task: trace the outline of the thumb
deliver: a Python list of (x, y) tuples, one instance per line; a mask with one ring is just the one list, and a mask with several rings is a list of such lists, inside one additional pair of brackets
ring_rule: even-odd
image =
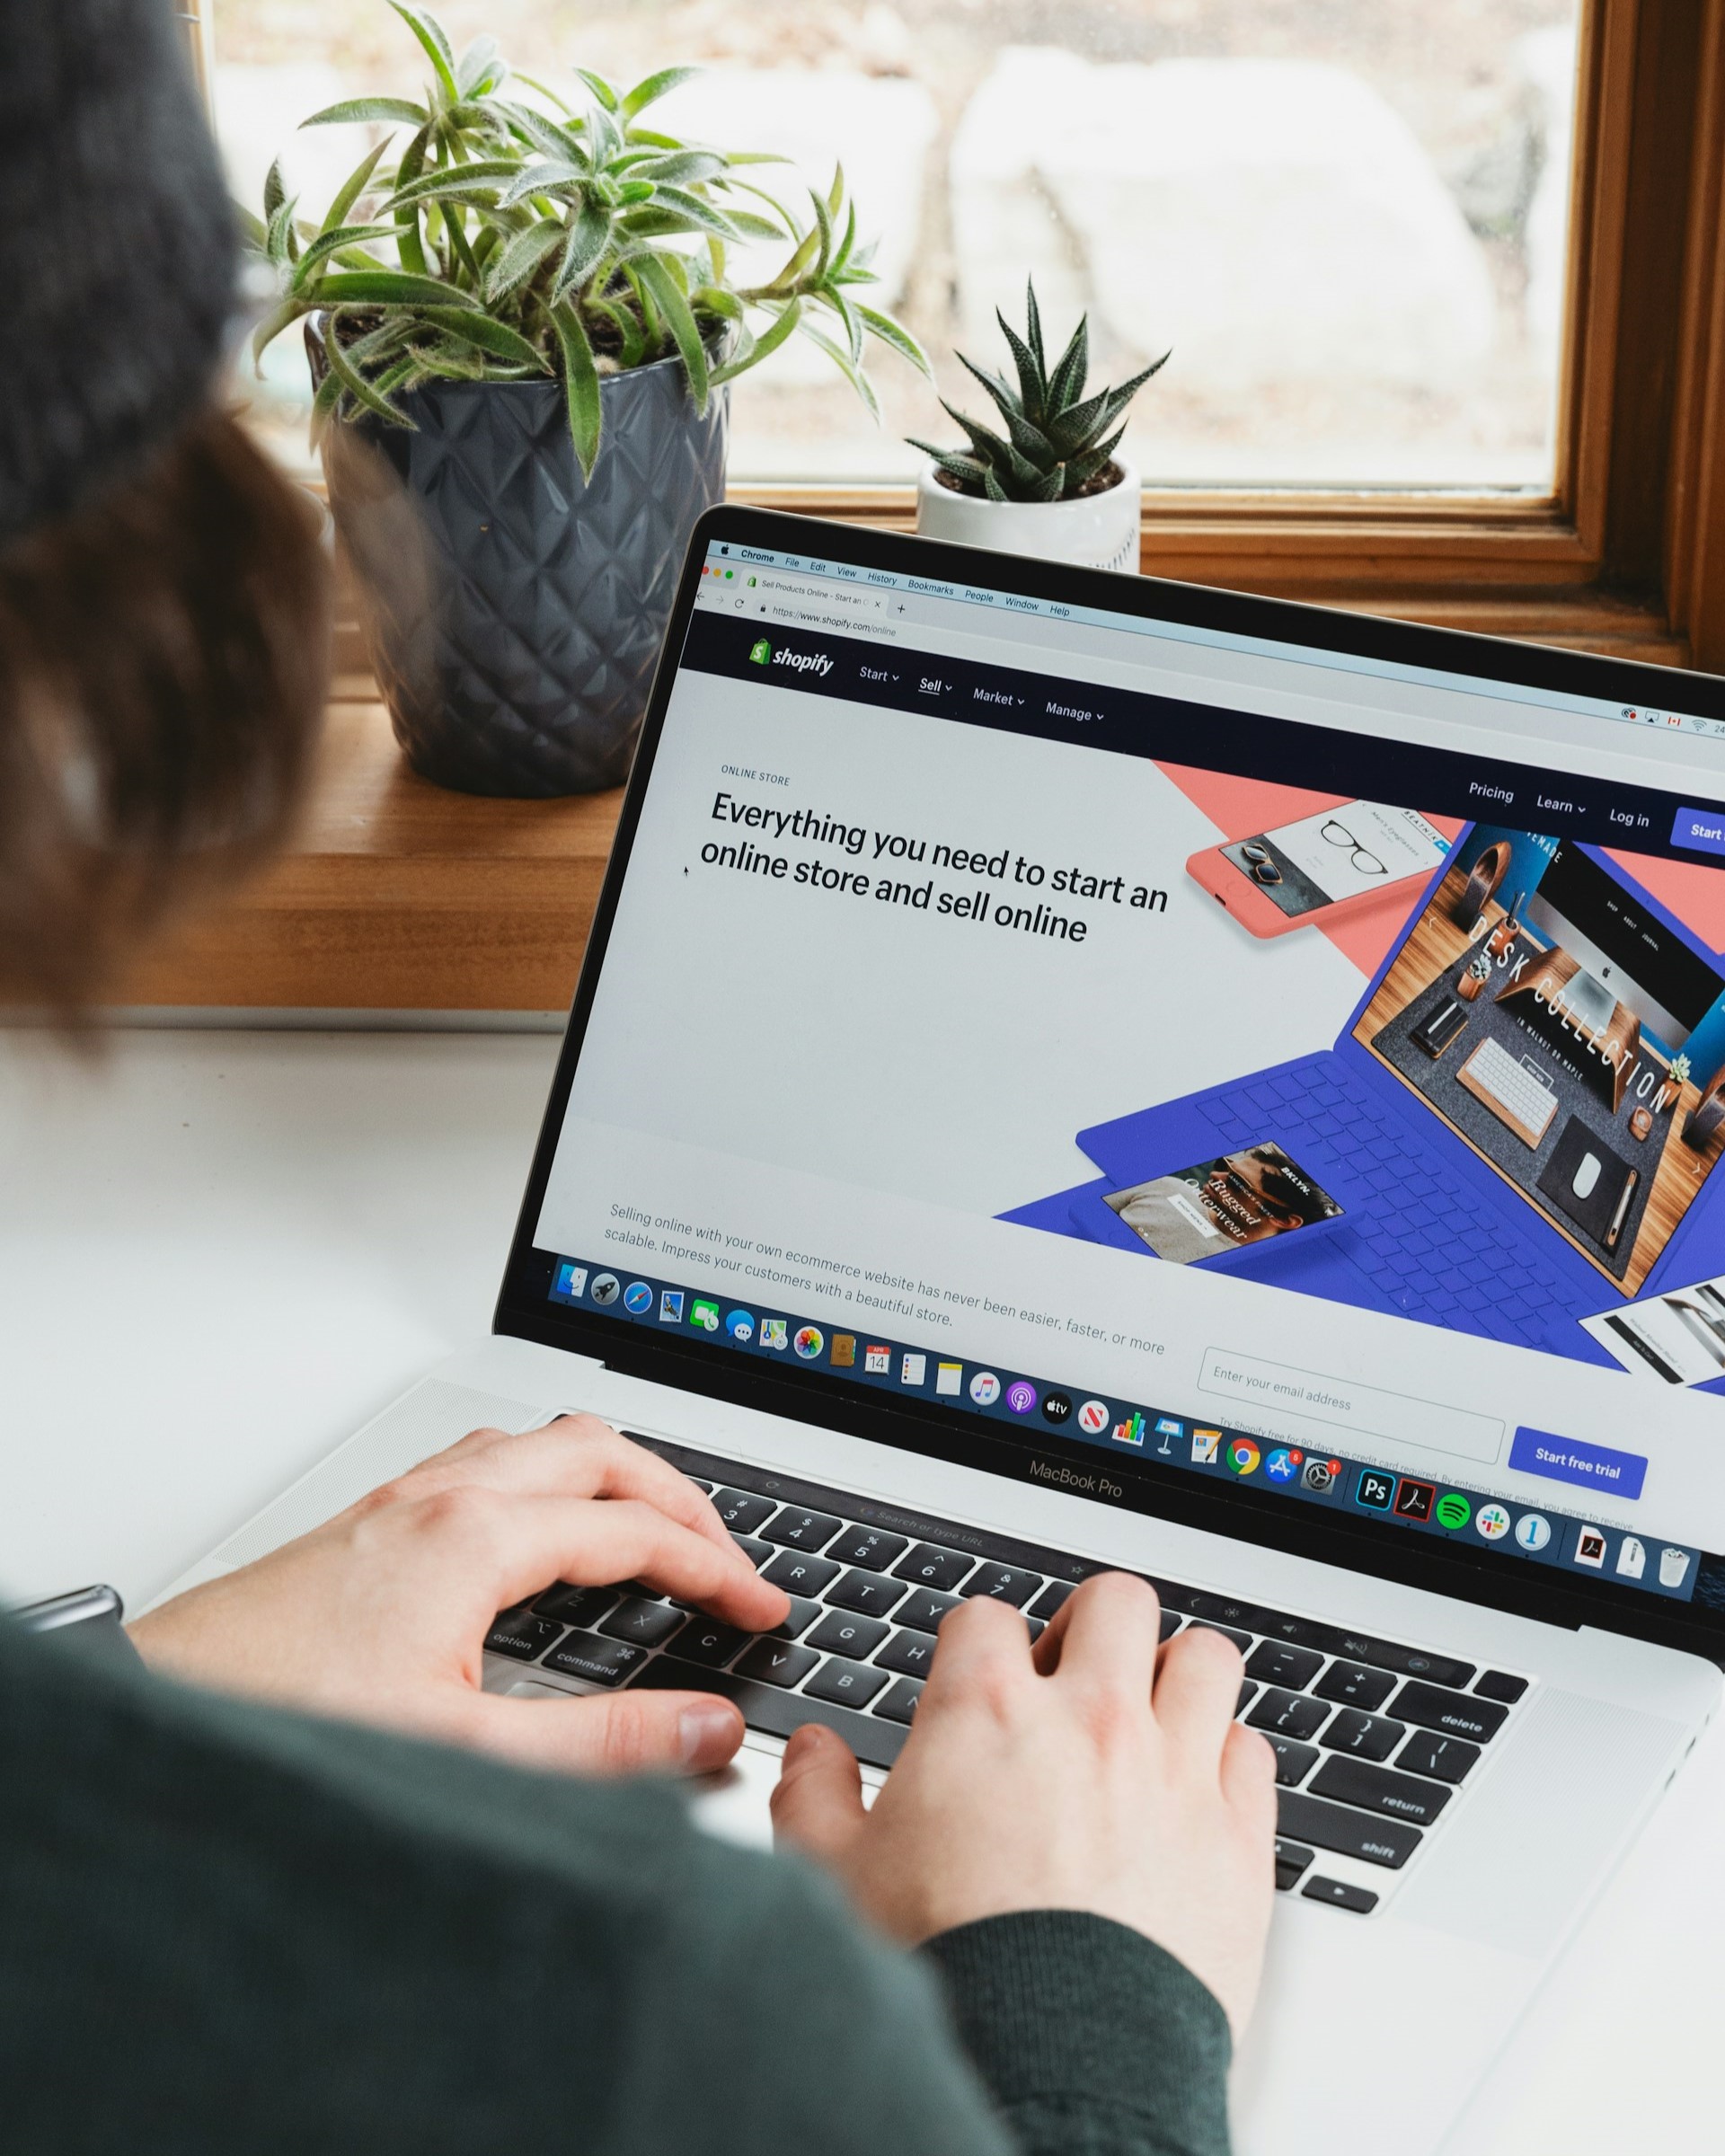
[(1231, 1725), (1222, 1748), (1219, 1772), (1223, 1797), (1255, 1828), (1272, 1833), (1276, 1808), (1277, 1763), (1274, 1749), (1261, 1734), (1237, 1723)]
[(529, 1700), (474, 1694), (458, 1735), (482, 1751), (538, 1771), (606, 1777), (638, 1774), (699, 1774), (715, 1772), (728, 1763), (742, 1742), (745, 1722), (736, 1705), (723, 1699), (703, 1692), (631, 1692)]
[(792, 1842), (818, 1861), (834, 1863), (841, 1860), (849, 1842), (866, 1819), (859, 1764), (850, 1747), (836, 1731), (822, 1724), (808, 1724), (792, 1734), (783, 1755), (781, 1776), (770, 1800), (775, 1840)]

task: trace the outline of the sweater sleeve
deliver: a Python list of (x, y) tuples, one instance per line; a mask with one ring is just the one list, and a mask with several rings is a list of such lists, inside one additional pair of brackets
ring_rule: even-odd
[(1232, 2043), (1226, 2018), (1214, 1996), (1182, 1964), (1140, 1934), (1098, 1916), (1073, 1911), (1043, 1911), (986, 1920), (941, 1935), (924, 1950), (942, 1976), (955, 2025), (1022, 2156), (1228, 2156), (1226, 2085)]

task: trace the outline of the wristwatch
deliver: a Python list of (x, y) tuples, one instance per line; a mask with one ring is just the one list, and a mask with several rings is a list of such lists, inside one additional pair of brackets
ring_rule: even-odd
[(102, 1658), (118, 1657), (137, 1662), (137, 1651), (123, 1627), (124, 1605), (119, 1592), (107, 1585), (96, 1585), (28, 1604), (14, 1606), (5, 1613), (12, 1621), (30, 1631), (58, 1634), (80, 1651), (89, 1649)]

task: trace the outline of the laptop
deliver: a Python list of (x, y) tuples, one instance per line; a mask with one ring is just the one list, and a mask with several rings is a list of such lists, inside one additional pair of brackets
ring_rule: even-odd
[[(1638, 879), (1637, 870), (1725, 934), (1712, 893), (1690, 897), (1676, 863), (1482, 821), (1454, 840), (1329, 1051), (1274, 1065), (1076, 1134), (1079, 1147), (1105, 1174), (1065, 1200), (1069, 1230), (1150, 1258), (1156, 1254), (1128, 1222), (1120, 1196), (1209, 1156), (1225, 1157), (1273, 1128), (1335, 1200), (1335, 1234), (1283, 1236), (1197, 1255), (1291, 1289), (1615, 1368), (1620, 1360), (1580, 1321), (1663, 1287), (1725, 1273), (1725, 1206), (1701, 1202), (1725, 1142), (1725, 1127), (1695, 1116), (1701, 1088), (1671, 1071), (1725, 1055), (1725, 961)], [(1495, 1254), (1490, 1269), (1468, 1264), (1467, 1251), (1483, 1236)], [(1338, 831), (1360, 805), (1340, 803), (1324, 820)], [(1494, 876), (1505, 899), (1477, 897)], [(1704, 1383), (1725, 1385), (1725, 1362)]]
[[(751, 1733), (737, 1767), (695, 1799), (714, 1832), (764, 1838), (777, 1749), (808, 1719), (841, 1729), (877, 1787), (905, 1743), (945, 1613), (972, 1594), (1006, 1600), (1039, 1628), (1087, 1574), (1124, 1566), (1156, 1583), (1164, 1627), (1219, 1626), (1246, 1657), (1239, 1710), (1278, 1754), (1278, 1904), (1261, 2010), (1235, 2065), (1235, 2133), (1243, 2152), (1356, 2151), (1434, 2149), (1717, 1705), (1725, 1642), (1725, 1414), (1701, 1372), (1725, 1297), (1701, 1294), (1721, 1224), (1719, 960), (1725, 923), (1725, 682), (726, 507), (702, 521), (687, 560), (489, 1338), (444, 1363), (175, 1585), (251, 1561), (472, 1428), (592, 1410), (650, 1445), (706, 1489), (743, 1550), (794, 1598), (781, 1634), (753, 1639), (638, 1590), (547, 1586), (490, 1632), (485, 1683), (529, 1701), (620, 1685), (710, 1688), (740, 1702)], [(1654, 1337), (1678, 1287), (1682, 1369), (1603, 1345), (1593, 1321), (1629, 1312)]]

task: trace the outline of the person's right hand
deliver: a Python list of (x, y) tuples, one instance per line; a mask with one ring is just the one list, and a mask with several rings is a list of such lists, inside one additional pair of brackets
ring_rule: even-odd
[(1154, 1589), (1127, 1574), (1101, 1574), (1077, 1588), (1032, 1648), (1019, 1613), (982, 1597), (948, 1615), (910, 1735), (871, 1812), (863, 1809), (857, 1762), (835, 1731), (811, 1724), (791, 1738), (773, 1805), (775, 1831), (836, 1871), (862, 1911), (907, 1944), (994, 1914), (1042, 1909), (1084, 1910), (1131, 1926), (1173, 1955), (1214, 1993), (1238, 2037), (1256, 1999), (1273, 1896), (1275, 1756), (1264, 1738), (1233, 1721), (1243, 1670), (1238, 1650), (1218, 1631), (1188, 1628), (1158, 1652), (1159, 1610)]

